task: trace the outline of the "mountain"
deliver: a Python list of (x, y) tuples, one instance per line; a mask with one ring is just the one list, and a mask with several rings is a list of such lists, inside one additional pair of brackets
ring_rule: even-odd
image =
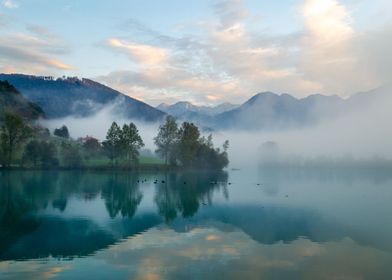
[(336, 95), (328, 96), (317, 94), (299, 99), (287, 94), (283, 94), (279, 95), (271, 92), (265, 92), (257, 94), (237, 108), (222, 113), (217, 115), (210, 121), (210, 125), (216, 129), (226, 129), (230, 128), (251, 129), (274, 130), (285, 129), (295, 127), (300, 127), (319, 123), (321, 121), (335, 118), (344, 114), (351, 112), (360, 112), (378, 104), (389, 97), (390, 90), (387, 88), (380, 88), (371, 91), (354, 94), (349, 99), (343, 99)]
[(72, 115), (77, 116), (90, 116), (104, 108), (110, 108), (110, 111), (120, 117), (131, 118), (147, 121), (156, 121), (164, 117), (165, 113), (149, 105), (121, 93), (111, 88), (89, 79), (67, 78), (59, 78), (35, 76), (18, 74), (0, 74), (0, 80), (6, 80), (15, 86), (26, 98), (40, 106), (44, 111), (48, 118), (59, 118)]
[(181, 121), (189, 121), (201, 126), (203, 130), (208, 130), (208, 131), (212, 129), (211, 123), (213, 123), (215, 116), (222, 113), (233, 109), (239, 106), (227, 102), (216, 106), (198, 106), (189, 102), (181, 101), (174, 104), (170, 105), (163, 103), (156, 107), (158, 109), (162, 111), (175, 117)]
[(227, 111), (233, 110), (234, 109), (240, 106), (238, 105), (227, 102), (225, 102), (211, 108), (211, 111), (212, 115), (215, 115), (223, 113)]
[(214, 126), (220, 128), (230, 128), (234, 127), (248, 129), (263, 129), (268, 130), (289, 128), (300, 125), (315, 123), (321, 119), (328, 116), (330, 110), (334, 111), (334, 115), (340, 112), (344, 100), (336, 96), (313, 95), (302, 99), (298, 99), (288, 94), (277, 95), (271, 92), (264, 92), (254, 96), (237, 108), (217, 115), (214, 120)]
[[(266, 130), (276, 130), (301, 127), (316, 124), (322, 121), (335, 118), (348, 112), (359, 112), (380, 104), (379, 100), (384, 100), (390, 96), (391, 88), (379, 88), (371, 91), (354, 94), (349, 99), (343, 99), (335, 95), (329, 96), (317, 94), (302, 98), (296, 98), (288, 94), (278, 94), (271, 92), (258, 93), (241, 105), (226, 103), (213, 107), (207, 106), (198, 106), (188, 102), (178, 102), (172, 105), (162, 104), (155, 108), (94, 81), (88, 79), (40, 77), (17, 74), (0, 74), (0, 80), (7, 80), (16, 87), (12, 90), (8, 84), (8, 90), (3, 89), (2, 91), (11, 92), (19, 91), (18, 100), (30, 108), (36, 108), (28, 111), (25, 106), (19, 105), (27, 112), (25, 117), (37, 118), (37, 116), (43, 115), (42, 109), (48, 118), (59, 118), (72, 115), (79, 116), (90, 116), (104, 108), (121, 117), (131, 118), (148, 121), (156, 121), (162, 119), (166, 114), (170, 114), (182, 121), (190, 121), (195, 123), (206, 130), (215, 129), (215, 130), (232, 128)], [(8, 103), (2, 100), (3, 104), (12, 104), (10, 97), (6, 97)], [(2, 105), (5, 106), (19, 108), (15, 105)], [(26, 100), (21, 101), (24, 95), (31, 103)]]
[(15, 87), (6, 81), (0, 81), (0, 119), (1, 121), (6, 111), (11, 111), (16, 113), (25, 119), (34, 120), (45, 117), (43, 110), (37, 105), (29, 101), (23, 96), (20, 93)]
[(318, 94), (311, 95), (304, 98), (296, 98), (288, 94), (278, 94), (271, 92), (264, 92), (256, 94), (244, 103), (240, 105), (234, 105), (230, 103), (224, 103), (215, 107), (201, 106), (197, 106), (189, 102), (178, 102), (172, 105), (165, 104), (161, 104), (156, 108), (176, 117), (181, 120), (191, 121), (205, 128), (218, 130), (234, 128), (245, 129), (277, 130), (301, 127), (319, 123), (321, 121), (335, 118), (350, 111), (361, 110), (383, 95), (384, 90), (374, 90), (369, 92), (355, 94), (348, 99), (344, 99), (336, 95), (329, 96)]
[(156, 107), (158, 109), (171, 115), (175, 117), (182, 118), (191, 115), (196, 115), (213, 116), (235, 108), (238, 106), (227, 102), (216, 106), (198, 106), (186, 101), (181, 101), (174, 104), (170, 105), (163, 103)]

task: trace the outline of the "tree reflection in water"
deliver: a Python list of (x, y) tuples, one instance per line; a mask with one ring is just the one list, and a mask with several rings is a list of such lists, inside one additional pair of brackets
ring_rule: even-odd
[(102, 189), (101, 195), (105, 202), (106, 208), (111, 218), (115, 218), (120, 212), (122, 217), (126, 217), (131, 218), (135, 215), (137, 208), (141, 201), (143, 196), (139, 188), (139, 176), (137, 173), (119, 174), (116, 173), (108, 175), (105, 183)]
[(199, 210), (200, 203), (207, 204), (211, 204), (214, 190), (222, 188), (226, 198), (228, 198), (227, 183), (228, 174), (224, 172), (184, 172), (182, 173), (172, 173), (166, 174), (166, 179), (164, 184), (158, 184), (156, 187), (155, 199), (154, 199), (158, 209), (158, 213), (164, 218), (166, 223), (169, 223), (175, 219), (179, 213), (185, 218), (193, 216)]
[[(213, 190), (224, 188), (222, 192), (227, 193), (226, 185), (227, 173), (196, 173), (192, 172), (160, 174), (143, 174), (122, 172), (108, 173), (87, 173), (66, 171), (68, 172), (6, 172), (0, 173), (0, 247), (0, 259), (25, 258), (41, 257), (50, 255), (62, 257), (89, 254), (95, 250), (112, 244), (119, 236), (123, 238), (158, 224), (163, 220), (167, 223), (171, 222), (179, 215), (186, 217), (193, 216), (198, 210), (201, 203), (206, 204), (211, 203)], [(112, 220), (119, 217), (126, 218), (122, 223), (121, 229), (117, 228), (112, 232), (104, 228), (86, 215), (87, 208), (73, 208), (76, 204), (70, 203), (71, 199), (80, 201), (103, 200), (108, 215)], [(144, 187), (152, 186), (153, 177), (159, 177), (160, 181), (156, 186), (154, 200), (161, 218), (157, 214), (149, 218), (145, 216), (134, 217), (143, 198)], [(142, 183), (141, 177), (148, 178), (148, 183)], [(68, 215), (78, 209), (76, 215)], [(38, 239), (41, 245), (35, 246)]]
[[(0, 225), (4, 228), (10, 229), (11, 224), (17, 225), (21, 219), (27, 216), (33, 216), (37, 211), (45, 209), (49, 206), (62, 212), (66, 210), (68, 201), (71, 196), (81, 197), (85, 200), (92, 200), (100, 194), (105, 203), (108, 214), (112, 218), (119, 216), (131, 218), (136, 214), (137, 208), (142, 201), (143, 195), (140, 189), (141, 180), (139, 173), (104, 173), (60, 172), (5, 172), (0, 174), (2, 184), (0, 188)], [(186, 172), (174, 173), (158, 174), (159, 178), (164, 178), (164, 184), (160, 180), (156, 186), (155, 201), (159, 213), (167, 223), (171, 221), (180, 213), (182, 217), (191, 217), (198, 211), (200, 203), (210, 204), (212, 200), (212, 194), (215, 189), (222, 189), (226, 197), (228, 196), (227, 187), (227, 172)], [(142, 177), (152, 178), (158, 176), (152, 174), (146, 175)]]

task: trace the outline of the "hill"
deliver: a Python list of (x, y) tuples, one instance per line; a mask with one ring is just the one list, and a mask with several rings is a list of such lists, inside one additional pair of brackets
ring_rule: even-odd
[(147, 121), (156, 121), (164, 117), (164, 113), (147, 104), (119, 92), (111, 88), (89, 79), (67, 78), (61, 78), (55, 79), (52, 77), (46, 77), (17, 74), (0, 74), (0, 80), (6, 80), (15, 86), (17, 90), (23, 94), (29, 100), (37, 104), (45, 111), (46, 115), (48, 119), (66, 117), (71, 115), (84, 117), (92, 115), (104, 108), (110, 108), (110, 111), (120, 117), (130, 118)]
[(27, 120), (34, 120), (45, 117), (44, 111), (37, 105), (29, 101), (23, 96), (20, 93), (13, 85), (6, 81), (0, 81), (0, 120), (2, 120), (5, 112), (7, 111), (11, 111), (16, 113), (22, 117)]

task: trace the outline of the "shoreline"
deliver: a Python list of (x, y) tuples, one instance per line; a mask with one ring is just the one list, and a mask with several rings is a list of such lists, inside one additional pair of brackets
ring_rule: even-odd
[(225, 171), (225, 169), (220, 169), (218, 170), (214, 169), (192, 168), (186, 168), (179, 166), (170, 166), (159, 164), (143, 164), (136, 166), (91, 166), (69, 167), (61, 167), (63, 166), (55, 167), (28, 167), (18, 166), (4, 167), (0, 167), (0, 172), (5, 171), (121, 171), (144, 172), (159, 172), (163, 171), (167, 172), (178, 171), (184, 171), (217, 172)]

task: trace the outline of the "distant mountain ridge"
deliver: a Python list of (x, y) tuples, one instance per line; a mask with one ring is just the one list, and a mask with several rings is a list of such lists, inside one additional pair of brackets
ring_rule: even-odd
[(306, 124), (314, 123), (325, 117), (330, 113), (329, 110), (332, 110), (334, 115), (340, 112), (344, 100), (336, 96), (312, 95), (303, 99), (298, 99), (288, 94), (277, 95), (271, 92), (263, 92), (254, 96), (237, 108), (217, 115), (214, 121), (214, 126), (221, 128), (239, 127), (247, 129), (254, 129), (254, 128), (267, 130), (285, 128)]
[(178, 102), (172, 105), (162, 104), (156, 107), (180, 119), (195, 122), (205, 127), (216, 129), (232, 129), (273, 130), (279, 130), (313, 125), (325, 120), (330, 120), (350, 112), (365, 110), (377, 103), (377, 100), (385, 99), (391, 91), (389, 88), (379, 88), (367, 92), (357, 93), (346, 99), (344, 99), (336, 95), (324, 95), (318, 94), (310, 95), (304, 98), (296, 98), (286, 93), (278, 94), (271, 92), (265, 92), (259, 93), (253, 96), (241, 105), (231, 105), (225, 107), (225, 104), (219, 105), (225, 108), (220, 113), (218, 110), (214, 111), (217, 107), (196, 106), (188, 102)]
[(223, 103), (216, 106), (198, 106), (186, 101), (181, 101), (170, 105), (163, 103), (156, 107), (158, 109), (168, 114), (173, 116), (181, 121), (188, 121), (193, 122), (201, 126), (203, 130), (211, 130), (214, 120), (215, 116), (224, 112), (234, 109), (239, 106), (228, 102)]
[(84, 117), (92, 115), (108, 105), (112, 106), (111, 111), (115, 114), (125, 118), (132, 118), (147, 121), (158, 121), (164, 117), (165, 113), (147, 104), (123, 94), (111, 88), (89, 79), (67, 78), (61, 78), (55, 79), (51, 77), (43, 77), (19, 74), (0, 74), (0, 80), (5, 80), (14, 85), (26, 98), (40, 106), (46, 114), (47, 118), (59, 118), (66, 117), (71, 115)]
[(212, 116), (231, 110), (238, 107), (238, 105), (235, 105), (228, 102), (223, 103), (216, 106), (198, 106), (186, 101), (181, 101), (171, 105), (163, 103), (156, 107), (156, 108), (169, 114), (175, 117), (182, 117), (190, 113), (196, 113), (201, 115)]
[(0, 81), (0, 121), (3, 119), (4, 113), (8, 111), (13, 112), (19, 115), (23, 118), (27, 120), (35, 120), (46, 117), (43, 111), (38, 105), (31, 102), (21, 95), (21, 93), (12, 85), (6, 81)]
[(332, 119), (347, 113), (357, 111), (366, 110), (381, 100), (388, 98), (391, 92), (389, 88), (379, 88), (368, 92), (358, 93), (353, 95), (346, 100), (336, 95), (325, 95), (315, 94), (299, 99), (287, 94), (283, 94), (279, 95), (271, 92), (265, 92), (257, 94), (237, 108), (216, 115), (212, 121), (214, 128), (221, 129), (237, 128), (248, 129), (274, 130), (305, 126), (318, 123), (323, 120)]
[(331, 120), (348, 112), (366, 110), (372, 106), (377, 106), (377, 102), (391, 96), (391, 88), (380, 88), (365, 92), (355, 94), (345, 100), (337, 95), (324, 95), (316, 94), (301, 98), (296, 98), (288, 94), (278, 94), (271, 92), (263, 92), (255, 95), (241, 105), (236, 105), (229, 103), (224, 103), (214, 107), (206, 106), (198, 106), (186, 101), (182, 101), (171, 105), (161, 104), (155, 108), (147, 104), (130, 97), (99, 83), (88, 79), (39, 77), (19, 74), (0, 74), (0, 80), (6, 80), (15, 85), (16, 89), (31, 102), (43, 110), (48, 118), (57, 118), (66, 117), (71, 115), (84, 117), (92, 115), (104, 108), (109, 108), (112, 113), (121, 117), (154, 122), (162, 120), (166, 114), (172, 115), (180, 121), (188, 121), (196, 123), (206, 130), (235, 129), (268, 130), (278, 130), (302, 127), (316, 124), (324, 120)]

